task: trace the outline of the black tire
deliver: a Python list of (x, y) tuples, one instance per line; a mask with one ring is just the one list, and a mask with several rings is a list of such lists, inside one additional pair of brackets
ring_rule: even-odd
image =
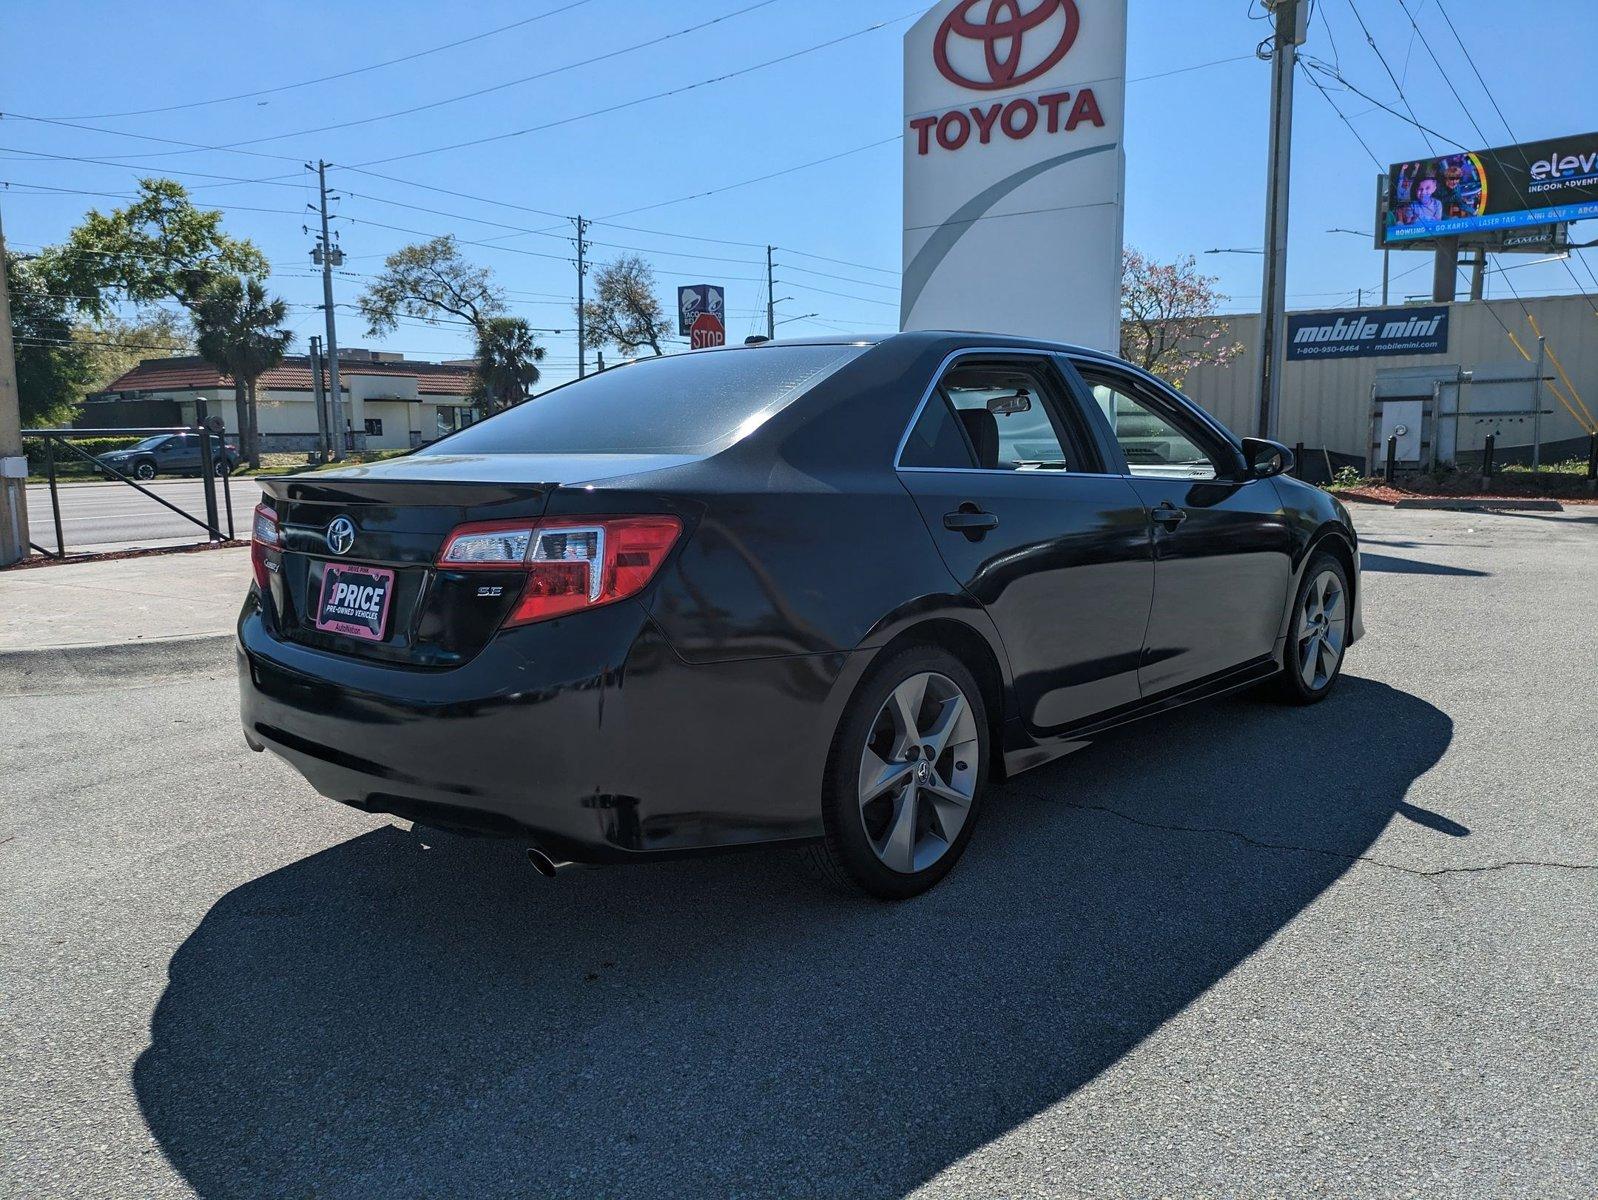
[[(1300, 706), (1319, 703), (1330, 694), (1341, 675), (1352, 631), (1353, 599), (1345, 567), (1337, 557), (1324, 551), (1317, 551), (1307, 564), (1291, 610), (1283, 669), (1274, 682), (1274, 696), (1281, 702)], [(1341, 631), (1335, 646), (1335, 661), (1328, 670), (1324, 670), (1324, 655), (1313, 668), (1307, 664), (1311, 650), (1304, 635), (1306, 603), (1310, 593), (1328, 575), (1333, 576), (1341, 603), (1334, 616), (1319, 628), (1327, 632), (1320, 644), (1327, 645)]]
[[(970, 670), (952, 654), (933, 646), (911, 646), (875, 665), (848, 705), (833, 739), (824, 778), (822, 804), (826, 833), (823, 841), (804, 848), (800, 855), (813, 874), (836, 889), (853, 894), (864, 893), (887, 901), (913, 897), (933, 887), (954, 867), (969, 841), (979, 816), (988, 774), (989, 730), (982, 692)], [(975, 780), (959, 831), (931, 864), (919, 870), (903, 871), (890, 868), (874, 848), (861, 798), (861, 762), (871, 738), (883, 736), (879, 721), (890, 696), (904, 683), (928, 672), (953, 684), (966, 702), (975, 725), (975, 747), (971, 754), (962, 753), (958, 764), (967, 780)], [(919, 801), (927, 809), (922, 821), (930, 839), (939, 831), (937, 812), (930, 800)], [(957, 764), (940, 758), (928, 765), (936, 771), (942, 763), (947, 772)]]
[(220, 459), (213, 461), (212, 473), (217, 477), (222, 477), (227, 475), (230, 471), (230, 467), (226, 460)]
[(154, 463), (146, 460), (135, 464), (130, 474), (137, 480), (145, 482), (155, 479), (158, 473)]

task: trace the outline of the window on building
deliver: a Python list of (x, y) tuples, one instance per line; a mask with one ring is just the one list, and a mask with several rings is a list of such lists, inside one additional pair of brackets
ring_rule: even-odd
[(381, 437), (383, 434), (383, 421), (379, 418), (367, 418), (364, 420), (365, 432), (368, 437)]

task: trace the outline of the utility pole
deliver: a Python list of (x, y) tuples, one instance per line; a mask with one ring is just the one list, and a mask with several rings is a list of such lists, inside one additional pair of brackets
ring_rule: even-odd
[(331, 455), (330, 433), (331, 427), (326, 405), (321, 352), (321, 338), (312, 335), (309, 340), (309, 354), (313, 385), (313, 398), (316, 409), (318, 434), (318, 444), (321, 460), (327, 462)]
[(766, 248), (767, 281), (768, 286), (767, 321), (768, 327), (767, 334), (768, 340), (775, 340), (775, 306), (773, 264), (773, 247), (769, 244)]
[(343, 250), (332, 246), (329, 233), (328, 192), (325, 176), (326, 161), (318, 160), (321, 235), (319, 243), (311, 257), (322, 266), (329, 389), (331, 396), (333, 461), (343, 461), (345, 457), (344, 424), (338, 368), (338, 355), (332, 279), (332, 268), (343, 263)]
[(21, 439), (20, 399), (16, 375), (3, 230), (0, 226), (0, 567), (8, 566), (27, 557), (30, 549), (26, 486), (27, 466)]
[(1471, 301), (1479, 301), (1484, 298), (1485, 280), (1487, 265), (1485, 248), (1478, 248), (1475, 253), (1472, 266), (1470, 297)]
[(1268, 175), (1260, 350), (1257, 379), (1259, 437), (1275, 438), (1280, 412), (1281, 378), (1285, 358), (1282, 334), (1285, 324), (1288, 213), (1293, 93), (1297, 49), (1306, 39), (1308, 9), (1303, 0), (1263, 0), (1274, 21), (1272, 64), (1271, 131)]
[(586, 376), (586, 320), (584, 312), (585, 295), (584, 288), (587, 268), (586, 255), (586, 230), (591, 222), (586, 220), (580, 214), (573, 218), (576, 227), (577, 273), (577, 322), (578, 344), (578, 374), (580, 379)]

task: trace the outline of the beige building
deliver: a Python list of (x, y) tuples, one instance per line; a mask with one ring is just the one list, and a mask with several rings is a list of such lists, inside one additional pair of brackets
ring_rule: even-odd
[[(1456, 303), (1448, 306), (1448, 343), (1446, 353), (1313, 359), (1286, 363), (1278, 439), (1331, 453), (1334, 465), (1382, 458), (1385, 435), (1403, 427), (1400, 461), (1415, 465), (1478, 459), (1486, 435), (1494, 434), (1496, 459), (1528, 461), (1534, 436), (1541, 437), (1543, 462), (1587, 455), (1598, 407), (1598, 314), (1585, 296), (1525, 298), (1525, 311), (1516, 299)], [(1255, 384), (1260, 318), (1248, 314), (1227, 317), (1231, 336), (1244, 346), (1244, 352), (1223, 366), (1195, 369), (1181, 390), (1239, 434), (1257, 433)], [(1508, 336), (1511, 332), (1533, 357), (1539, 348), (1527, 312), (1547, 338), (1546, 384), (1541, 388), (1541, 418), (1533, 418), (1533, 364), (1523, 359)], [(1574, 384), (1575, 396), (1560, 376), (1554, 358)], [(1349, 318), (1376, 310), (1347, 309), (1337, 313)]]
[[(440, 363), (405, 360), (402, 355), (353, 350), (340, 352), (339, 368), (347, 444), (366, 449), (409, 448), (430, 442), (472, 420), (473, 411), (467, 397), (474, 369), (470, 360)], [(147, 359), (112, 383), (106, 391), (89, 397), (77, 422), (80, 427), (158, 426), (195, 423), (198, 399), (206, 401), (209, 415), (222, 417), (228, 433), (238, 433), (231, 381), (198, 357)], [(262, 448), (269, 451), (309, 451), (317, 447), (318, 431), (309, 358), (293, 355), (258, 380), (257, 399)]]

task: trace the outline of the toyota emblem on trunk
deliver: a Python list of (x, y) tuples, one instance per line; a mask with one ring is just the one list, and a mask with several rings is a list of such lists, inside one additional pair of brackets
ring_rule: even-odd
[(335, 554), (344, 555), (352, 548), (356, 535), (356, 529), (353, 522), (349, 517), (341, 515), (335, 518), (328, 526), (325, 537), (329, 549)]

